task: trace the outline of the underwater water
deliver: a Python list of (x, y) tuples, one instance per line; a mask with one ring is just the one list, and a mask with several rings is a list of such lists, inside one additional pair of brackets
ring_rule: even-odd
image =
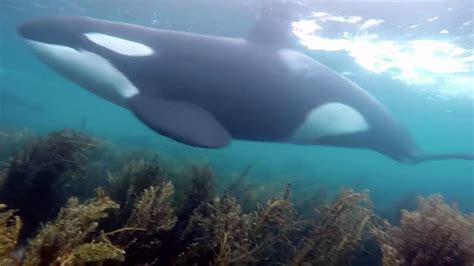
[[(151, 27), (230, 37), (244, 37), (259, 13), (259, 4), (252, 1), (158, 1), (144, 0), (132, 1), (52, 0), (48, 1), (2, 0), (0, 4), (0, 128), (25, 128), (42, 135), (65, 128), (80, 130), (99, 138), (109, 140), (124, 147), (143, 148), (171, 157), (176, 162), (207, 161), (217, 174), (223, 177), (242, 172), (250, 166), (250, 182), (256, 186), (274, 186), (283, 189), (290, 182), (293, 197), (315, 194), (322, 190), (332, 195), (346, 188), (358, 190), (368, 189), (377, 214), (392, 220), (398, 208), (414, 207), (402, 205), (417, 196), (442, 195), (446, 202), (456, 202), (462, 212), (474, 212), (474, 162), (465, 160), (431, 161), (419, 164), (404, 164), (369, 150), (307, 145), (307, 146), (234, 140), (230, 146), (220, 149), (205, 149), (187, 146), (153, 132), (126, 110), (94, 95), (62, 77), (37, 60), (16, 31), (17, 24), (39, 16), (62, 15), (79, 15), (130, 23)], [(422, 149), (431, 152), (474, 152), (474, 25), (472, 1), (343, 1), (301, 1), (297, 6), (292, 28), (297, 49), (328, 66), (356, 83), (378, 99), (405, 126)]]

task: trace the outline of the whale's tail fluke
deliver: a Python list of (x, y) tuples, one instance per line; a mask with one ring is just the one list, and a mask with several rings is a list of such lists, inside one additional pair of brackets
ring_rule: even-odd
[(412, 156), (409, 161), (413, 163), (420, 163), (433, 160), (469, 160), (474, 161), (474, 153), (443, 153), (435, 154), (437, 153), (432, 154), (428, 153), (417, 153)]

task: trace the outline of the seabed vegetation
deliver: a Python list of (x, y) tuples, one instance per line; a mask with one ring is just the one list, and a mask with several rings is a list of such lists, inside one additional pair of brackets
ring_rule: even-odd
[(0, 265), (385, 265), (474, 265), (474, 216), (461, 213), (455, 204), (447, 204), (441, 195), (418, 199), (418, 207), (411, 211), (401, 210), (399, 225), (392, 225), (376, 215), (368, 191), (344, 190), (331, 200), (318, 191), (320, 197), (296, 206), (293, 201), (291, 184), (282, 184), (280, 191), (255, 189), (248, 182), (250, 166), (223, 187), (211, 167), (204, 163), (185, 165), (171, 164), (149, 151), (135, 152), (120, 151), (110, 143), (73, 130), (61, 130), (40, 138), (26, 130), (16, 131), (0, 131)]

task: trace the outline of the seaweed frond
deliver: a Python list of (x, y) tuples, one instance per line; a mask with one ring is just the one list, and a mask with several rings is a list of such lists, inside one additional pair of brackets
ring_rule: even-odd
[(165, 179), (166, 174), (156, 156), (150, 159), (131, 160), (124, 165), (119, 173), (109, 175), (109, 192), (112, 198), (119, 203), (121, 207), (119, 213), (112, 222), (115, 226), (125, 226), (133, 212), (134, 205), (143, 191), (151, 186), (155, 186), (158, 187)]
[(48, 173), (51, 175), (56, 175), (59, 173), (74, 172), (82, 169), (83, 163), (85, 161), (87, 152), (95, 147), (95, 140), (92, 138), (72, 130), (64, 130), (53, 132), (45, 137), (40, 139), (13, 159), (9, 164), (8, 175), (28, 175), (27, 177), (31, 178), (40, 173)]
[(387, 229), (377, 228), (374, 232), (380, 244), (383, 254), (383, 265), (474, 265), (474, 215), (466, 215), (461, 213), (456, 205), (447, 205), (441, 195), (435, 195), (426, 199), (421, 197), (418, 200), (418, 209), (414, 211), (402, 210), (400, 225), (399, 227), (393, 227), (386, 223)]
[(178, 221), (175, 229), (180, 233), (184, 231), (195, 209), (200, 205), (211, 201), (215, 196), (215, 177), (211, 167), (207, 164), (196, 164), (198, 165), (193, 165), (185, 170), (185, 172), (180, 174), (178, 181), (185, 181), (190, 182), (186, 185), (182, 186), (182, 193), (179, 193), (175, 199), (178, 205)]
[(32, 144), (36, 140), (36, 136), (30, 131), (25, 129), (18, 130), (0, 130), (0, 147), (2, 147), (0, 150), (0, 163), (8, 160), (11, 156), (15, 156), (19, 152), (28, 146)]
[[(170, 183), (164, 183), (164, 189), (158, 189), (156, 184), (153, 190), (147, 189), (146, 193), (142, 194), (145, 198), (136, 200), (135, 203), (146, 206), (152, 197), (161, 198), (157, 196), (150, 197), (154, 192), (159, 194), (168, 191), (160, 202), (151, 204), (162, 205), (163, 209), (150, 216), (146, 213), (140, 214), (136, 212), (132, 215), (132, 220), (134, 220), (133, 216), (143, 216), (143, 220), (150, 218), (155, 221), (149, 224), (141, 222), (137, 223), (130, 223), (125, 226), (138, 225), (152, 228), (152, 230), (145, 232), (138, 231), (132, 234), (123, 234), (116, 239), (121, 243), (124, 243), (123, 239), (131, 239), (126, 246), (127, 255), (125, 263), (144, 264), (154, 264), (159, 257), (160, 264), (166, 265), (175, 263), (180, 253), (184, 251), (194, 239), (184, 235), (184, 232), (195, 209), (201, 204), (210, 202), (215, 195), (214, 186), (214, 175), (211, 168), (205, 164), (198, 164), (186, 169), (167, 173), (167, 177), (173, 181), (174, 188)], [(171, 208), (171, 201), (177, 202), (177, 212), (175, 217)], [(177, 193), (173, 194), (173, 200), (171, 197), (172, 187)], [(160, 220), (159, 215), (164, 215), (164, 220)], [(134, 239), (140, 239), (135, 242)]]
[(136, 196), (146, 189), (151, 186), (160, 184), (164, 179), (165, 172), (156, 156), (152, 159), (132, 160), (126, 163), (118, 174), (109, 175), (110, 190), (111, 196), (122, 205), (128, 206), (132, 206)]
[(369, 199), (368, 192), (357, 193), (349, 190), (342, 193), (337, 198), (332, 204), (321, 207), (319, 211), (321, 218), (313, 227), (311, 232), (300, 244), (291, 261), (291, 265), (299, 265), (304, 262), (314, 265), (342, 265), (350, 262), (352, 252), (361, 245), (361, 241), (368, 235), (373, 225), (372, 218), (373, 218), (372, 205)]
[(168, 230), (172, 228), (176, 221), (176, 216), (171, 204), (174, 189), (171, 182), (164, 182), (159, 186), (151, 186), (147, 189), (145, 189), (137, 200), (134, 206), (134, 209), (127, 224), (127, 227), (136, 228), (141, 228), (152, 231)]
[(78, 246), (69, 254), (64, 258), (59, 258), (61, 266), (64, 265), (77, 265), (78, 263), (91, 262), (101, 262), (109, 260), (123, 261), (125, 252), (121, 249), (113, 245), (109, 242), (105, 241), (106, 242), (90, 243), (86, 243)]
[(257, 189), (260, 187), (256, 184), (253, 184), (249, 181), (252, 179), (249, 174), (251, 169), (251, 165), (248, 165), (243, 171), (232, 177), (230, 183), (226, 185), (223, 191), (223, 194), (228, 196), (235, 197), (239, 203), (242, 209), (242, 211), (247, 213), (255, 210), (258, 203), (268, 199), (268, 195), (265, 193), (269, 193), (267, 186), (259, 186), (264, 188), (263, 190)]
[(67, 176), (69, 178), (75, 175), (80, 175), (86, 160), (87, 152), (95, 147), (94, 139), (71, 130), (64, 130), (62, 131), (54, 132), (45, 137), (40, 139), (35, 143), (12, 159), (3, 172), (3, 183), (0, 189), (0, 200), (10, 207), (18, 210), (19, 215), (22, 219), (25, 226), (24, 230), (26, 234), (34, 230), (39, 223), (47, 220), (55, 216), (64, 202), (65, 199), (63, 194), (59, 193), (68, 181), (60, 179)]
[(118, 230), (117, 236), (112, 238), (113, 243), (123, 246), (127, 254), (125, 258), (125, 263), (132, 264), (145, 264), (156, 259), (151, 256), (155, 252), (161, 247), (162, 241), (161, 234), (165, 233), (173, 228), (177, 219), (174, 210), (171, 205), (174, 189), (171, 182), (163, 182), (158, 186), (151, 186), (143, 191), (137, 198), (134, 205), (133, 210), (124, 228)]
[(196, 209), (186, 229), (185, 234), (192, 235), (193, 241), (189, 248), (180, 256), (180, 263), (199, 262), (208, 265), (228, 265), (232, 263), (240, 264), (254, 260), (251, 250), (252, 242), (250, 234), (250, 230), (252, 219), (250, 215), (241, 214), (241, 209), (236, 199), (231, 197), (227, 197), (221, 198), (217, 197), (209, 203), (204, 203)]
[(253, 222), (250, 234), (252, 235), (253, 241), (253, 247), (255, 256), (262, 260), (267, 260), (271, 259), (274, 262), (284, 263), (295, 250), (294, 241), (294, 237), (301, 229), (301, 223), (290, 199), (290, 184), (287, 185), (282, 196), (273, 198), (269, 200), (265, 204), (257, 206), (257, 210), (253, 214)]
[(98, 190), (97, 197), (82, 204), (80, 204), (77, 198), (69, 198), (66, 208), (62, 208), (56, 220), (47, 224), (39, 232), (29, 243), (25, 256), (24, 263), (27, 265), (72, 265), (81, 261), (85, 254), (94, 254), (94, 260), (121, 259), (121, 256), (111, 256), (111, 254), (118, 254), (118, 249), (109, 243), (102, 241), (95, 243), (92, 241), (96, 238), (98, 224), (100, 220), (108, 216), (108, 211), (120, 208), (117, 204), (107, 197), (103, 191)]
[[(6, 168), (2, 168), (1, 169), (2, 165), (0, 165), (0, 193), (2, 193), (5, 181), (6, 181), (7, 170)], [(0, 200), (5, 200), (1, 197), (0, 195)]]
[(226, 194), (232, 195), (233, 196), (237, 194), (242, 194), (242, 190), (245, 190), (246, 185), (245, 182), (249, 175), (252, 166), (248, 165), (226, 188), (224, 192)]
[(189, 182), (182, 187), (186, 189), (183, 194), (183, 198), (176, 200), (180, 204), (190, 204), (194, 206), (193, 210), (203, 202), (209, 201), (213, 199), (216, 193), (215, 190), (215, 175), (210, 165), (206, 163), (200, 164), (194, 164), (187, 168), (181, 173), (176, 177), (177, 181), (184, 181)]
[(0, 204), (0, 265), (12, 265), (14, 260), (13, 261), (12, 254), (17, 243), (22, 226), (21, 218), (16, 215), (14, 210), (7, 210), (7, 206), (3, 204)]

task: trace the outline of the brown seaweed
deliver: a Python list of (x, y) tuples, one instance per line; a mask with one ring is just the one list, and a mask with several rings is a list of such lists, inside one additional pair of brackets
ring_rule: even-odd
[(261, 261), (265, 261), (275, 263), (282, 263), (287, 262), (294, 252), (296, 248), (295, 246), (297, 237), (304, 225), (294, 209), (290, 197), (290, 185), (288, 183), (282, 196), (269, 199), (265, 204), (259, 205), (254, 213), (254, 218), (253, 225), (251, 229), (251, 233), (254, 239), (255, 256)]
[(174, 198), (176, 208), (177, 220), (173, 228), (169, 231), (162, 232), (160, 236), (162, 244), (155, 254), (156, 257), (160, 258), (160, 263), (165, 265), (175, 263), (181, 253), (185, 251), (193, 241), (193, 235), (186, 234), (184, 233), (195, 210), (202, 204), (209, 203), (216, 196), (215, 187), (215, 177), (211, 167), (207, 164), (194, 164), (182, 170), (174, 172), (170, 178), (175, 185), (177, 194)]
[[(235, 197), (239, 203), (241, 207), (243, 212), (247, 212), (255, 211), (257, 206), (259, 202), (263, 202), (270, 197), (266, 194), (270, 191), (268, 186), (259, 186), (250, 182), (251, 177), (250, 175), (251, 165), (248, 165), (244, 170), (233, 177), (231, 182), (227, 185), (223, 191), (223, 194), (228, 196)], [(263, 187), (263, 189), (257, 189)]]
[(164, 181), (165, 172), (156, 157), (152, 159), (146, 159), (132, 160), (123, 165), (121, 171), (116, 174), (112, 174), (109, 176), (110, 190), (110, 195), (122, 205), (133, 206), (134, 198), (144, 190), (152, 185), (156, 185), (163, 181)]
[(384, 228), (378, 228), (374, 230), (383, 252), (383, 265), (474, 265), (474, 215), (466, 215), (461, 213), (456, 205), (447, 205), (441, 195), (435, 195), (426, 199), (421, 197), (418, 200), (418, 209), (411, 211), (403, 210), (399, 227), (393, 227), (387, 223)]
[(97, 230), (100, 220), (108, 216), (109, 211), (120, 208), (119, 206), (104, 194), (103, 190), (98, 190), (97, 197), (82, 204), (75, 198), (70, 198), (65, 208), (62, 208), (57, 218), (52, 222), (47, 223), (39, 232), (36, 236), (29, 241), (25, 256), (23, 263), (25, 265), (79, 265), (85, 262), (94, 261), (103, 261), (111, 259), (118, 260), (123, 260), (124, 251), (114, 245), (104, 237), (98, 234)]
[(315, 223), (311, 232), (299, 245), (291, 261), (290, 265), (299, 265), (303, 263), (309, 263), (313, 265), (341, 265), (348, 264), (352, 259), (351, 254), (355, 249), (360, 248), (362, 240), (369, 235), (373, 223), (372, 219), (373, 215), (372, 210), (372, 206), (367, 192), (358, 193), (351, 191), (346, 191), (341, 193), (333, 203), (322, 207), (319, 211), (321, 216), (320, 220)]
[(232, 263), (240, 263), (240, 264), (254, 260), (251, 253), (252, 243), (250, 232), (252, 224), (252, 219), (250, 215), (242, 214), (240, 207), (235, 198), (229, 197), (220, 198), (216, 197), (209, 203), (205, 203), (196, 209), (191, 219), (185, 232), (187, 236), (192, 235), (193, 240), (185, 252), (181, 254), (177, 264), (189, 264), (193, 262), (205, 265), (228, 265)]
[(228, 196), (214, 198), (211, 202), (203, 203), (195, 210), (185, 231), (185, 235), (192, 240), (187, 249), (179, 256), (178, 264), (196, 263), (200, 265), (224, 265), (235, 264), (239, 265), (261, 263), (284, 263), (294, 250), (291, 234), (299, 231), (299, 226), (296, 215), (289, 200), (289, 186), (283, 196), (270, 199), (266, 204), (259, 206), (258, 210), (247, 214), (242, 213), (240, 205), (235, 198)]
[(23, 232), (26, 236), (33, 231), (39, 223), (47, 220), (55, 216), (65, 201), (63, 190), (67, 181), (75, 176), (80, 176), (86, 159), (87, 152), (95, 148), (95, 143), (93, 139), (73, 131), (66, 130), (51, 133), (45, 137), (40, 139), (11, 160), (3, 171), (3, 183), (0, 189), (0, 200), (10, 207), (18, 210), (18, 215), (22, 218), (25, 227)]
[(174, 189), (171, 182), (164, 182), (159, 186), (151, 186), (143, 191), (141, 195), (134, 204), (134, 209), (127, 223), (127, 227), (140, 228), (150, 231), (170, 230), (174, 225), (176, 221), (176, 217), (171, 204)]
[(14, 257), (14, 250), (17, 244), (20, 233), (22, 227), (22, 223), (20, 218), (16, 215), (14, 210), (8, 210), (6, 205), (0, 203), (0, 265), (14, 265), (15, 260)]
[(193, 214), (194, 210), (201, 204), (206, 202), (210, 202), (216, 194), (215, 187), (215, 175), (211, 168), (208, 164), (195, 164), (185, 170), (185, 172), (179, 174), (180, 178), (187, 181), (187, 184), (183, 184), (181, 187), (184, 192), (175, 198), (178, 206), (178, 221), (175, 229), (181, 233), (185, 230), (190, 218)]
[(10, 157), (14, 156), (22, 150), (31, 145), (37, 140), (37, 137), (30, 131), (26, 129), (17, 130), (9, 129), (0, 130), (0, 163), (8, 161)]
[[(402, 211), (400, 226), (378, 225), (368, 193), (348, 190), (340, 194), (333, 202), (323, 204), (326, 192), (311, 190), (312, 195), (297, 190), (296, 208), (289, 185), (278, 197), (274, 185), (262, 184), (258, 186), (250, 185), (249, 166), (231, 182), (218, 178), (209, 164), (179, 165), (170, 166), (144, 152), (129, 155), (109, 150), (112, 146), (72, 131), (59, 131), (36, 141), (10, 161), (7, 168), (0, 172), (0, 179), (4, 180), (0, 197), (8, 206), (19, 211), (7, 210), (6, 205), (0, 205), (0, 265), (118, 265), (305, 265), (346, 265), (355, 262), (354, 256), (361, 258), (363, 241), (370, 242), (381, 249), (383, 256), (375, 254), (370, 259), (382, 261), (384, 265), (473, 265), (474, 235), (473, 216), (464, 215), (453, 205), (446, 205), (440, 195), (420, 200), (416, 211)], [(89, 194), (97, 186), (105, 187), (95, 197)], [(18, 236), (26, 231), (31, 235), (28, 242)], [(40, 222), (47, 224), (37, 232), (32, 229)], [(76, 195), (66, 201), (65, 195)]]
[(164, 231), (168, 231), (172, 229), (176, 221), (176, 216), (171, 203), (174, 190), (171, 182), (163, 182), (158, 186), (151, 186), (143, 191), (136, 199), (133, 210), (124, 228), (116, 230), (111, 239), (113, 243), (122, 246), (126, 252), (125, 261), (126, 264), (144, 264), (157, 259), (149, 256), (161, 246), (162, 242), (159, 235)]
[(133, 210), (136, 199), (143, 191), (151, 186), (157, 186), (165, 180), (166, 180), (165, 176), (166, 174), (159, 161), (155, 158), (149, 159), (131, 160), (123, 165), (121, 171), (115, 174), (109, 174), (108, 181), (109, 184), (108, 189), (109, 193), (113, 199), (119, 203), (121, 207), (118, 217), (115, 218), (115, 222), (116, 226), (124, 225), (127, 221)]

